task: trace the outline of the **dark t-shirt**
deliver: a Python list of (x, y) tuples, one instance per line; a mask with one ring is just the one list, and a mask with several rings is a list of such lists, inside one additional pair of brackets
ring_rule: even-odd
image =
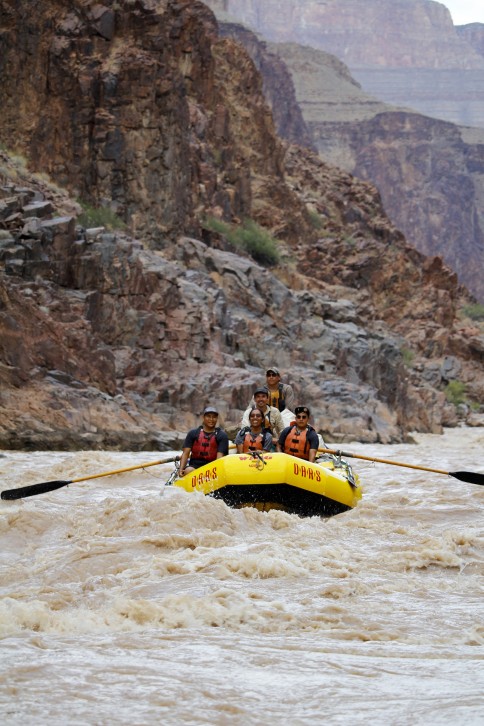
[[(214, 434), (217, 445), (217, 452), (223, 454), (224, 456), (228, 454), (229, 439), (225, 431), (219, 428), (216, 428)], [(198, 438), (200, 431), (204, 427), (200, 426), (195, 429), (190, 430), (187, 434), (182, 448), (188, 448), (192, 449), (193, 445)], [(189, 458), (187, 465), (197, 468), (206, 464), (208, 460)]]
[[(319, 439), (317, 434), (313, 427), (307, 425), (307, 431), (306, 440), (309, 444), (309, 449), (318, 449), (319, 445)], [(283, 452), (286, 439), (291, 430), (294, 426), (288, 426), (282, 431), (278, 442), (280, 446)]]

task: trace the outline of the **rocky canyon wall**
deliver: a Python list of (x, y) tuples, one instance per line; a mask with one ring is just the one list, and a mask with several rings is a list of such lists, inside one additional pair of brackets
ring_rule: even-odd
[[(187, 428), (195, 424), (206, 402), (219, 405), (225, 425), (234, 430), (256, 384), (263, 382), (265, 367), (277, 362), (303, 402), (312, 406), (315, 426), (330, 440), (401, 441), (412, 430), (435, 431), (474, 415), (467, 403), (456, 409), (443, 393), (449, 381), (459, 380), (476, 406), (484, 402), (483, 345), (480, 328), (461, 316), (470, 298), (440, 258), (426, 258), (410, 246), (385, 215), (375, 187), (327, 164), (310, 150), (280, 142), (255, 64), (236, 40), (219, 37), (213, 16), (200, 2), (115, 2), (106, 4), (45, 2), (32, 14), (31, 3), (0, 0), (2, 24), (0, 142), (18, 153), (0, 152), (0, 444), (6, 447), (96, 448), (179, 448)], [(280, 261), (268, 269), (206, 222), (211, 218), (238, 227), (247, 215), (275, 239)], [(118, 213), (128, 226), (121, 232), (80, 223), (82, 208), (73, 196), (81, 187), (82, 197)]]
[(295, 42), (334, 54), (347, 65), (366, 91), (391, 104), (411, 108), (422, 113), (459, 124), (484, 127), (484, 60), (479, 44), (471, 39), (478, 37), (479, 30), (460, 31), (453, 26), (450, 13), (445, 6), (432, 0), (369, 0), (363, 3), (358, 0), (284, 0), (277, 2), (262, 0), (208, 0), (207, 4), (217, 12), (234, 17), (274, 42)]
[[(346, 66), (328, 53), (296, 44), (269, 44), (269, 49), (281, 57), (290, 69), (296, 92), (296, 97), (315, 144), (322, 157), (365, 179), (373, 181), (380, 190), (386, 211), (411, 242), (425, 254), (442, 256), (479, 300), (484, 300), (484, 285), (482, 273), (484, 264), (484, 130), (471, 130), (390, 106), (365, 93), (352, 78)], [(223, 24), (243, 43), (249, 31), (243, 30), (244, 37), (238, 34), (234, 24)], [(268, 86), (271, 82), (271, 66), (269, 62), (262, 70)]]
[(47, 173), (82, 199), (96, 205), (105, 204), (158, 247), (181, 232), (200, 234), (200, 209), (218, 208), (228, 217), (251, 216), (250, 173), (281, 176), (282, 150), (274, 138), (272, 117), (266, 112), (258, 75), (247, 56), (240, 57), (236, 75), (246, 91), (244, 118), (246, 136), (253, 136), (247, 149), (237, 149), (237, 130), (242, 120), (235, 109), (230, 113), (216, 72), (222, 73), (229, 40), (216, 43), (216, 23), (211, 12), (200, 2), (107, 2), (103, 5), (80, 1), (67, 6), (62, 2), (45, 2), (32, 14), (31, 4), (2, 1), (2, 32), (0, 39), (1, 104), (0, 135), (7, 147), (27, 153), (32, 168)]

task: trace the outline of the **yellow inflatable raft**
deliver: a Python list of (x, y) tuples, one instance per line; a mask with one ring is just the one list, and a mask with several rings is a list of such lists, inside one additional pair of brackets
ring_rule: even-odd
[(253, 506), (260, 510), (279, 509), (302, 516), (331, 516), (355, 507), (362, 495), (356, 476), (347, 462), (336, 457), (326, 456), (312, 464), (284, 453), (270, 453), (256, 452), (252, 454), (233, 454), (214, 461), (174, 481), (174, 485), (183, 488), (186, 492), (198, 491), (222, 500), (231, 507)]

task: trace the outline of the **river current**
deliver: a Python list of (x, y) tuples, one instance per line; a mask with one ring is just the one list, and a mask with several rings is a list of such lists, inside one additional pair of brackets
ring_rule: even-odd
[[(0, 504), (0, 719), (5, 725), (47, 724), (205, 724), (222, 725), (291, 724), (424, 726), (484, 725), (484, 487), (443, 475), (350, 459), (363, 485), (363, 499), (354, 510), (325, 520), (318, 518), (303, 519), (279, 511), (232, 510), (220, 501), (164, 485), (174, 465), (168, 464), (76, 483), (49, 493)], [(3, 452), (0, 458), (1, 490), (57, 479), (67, 480), (164, 458), (166, 453), (96, 452)], [(344, 444), (349, 452), (450, 471), (484, 471), (484, 429), (447, 429), (443, 436), (415, 435), (416, 444), (382, 445)]]

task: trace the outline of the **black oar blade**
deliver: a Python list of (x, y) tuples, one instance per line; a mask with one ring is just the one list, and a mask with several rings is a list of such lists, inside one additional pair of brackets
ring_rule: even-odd
[(58, 489), (68, 485), (73, 482), (71, 481), (54, 480), (56, 481), (45, 482), (9, 490), (1, 491), (1, 499), (6, 500), (14, 500), (44, 493)]
[(449, 472), (449, 475), (462, 481), (478, 485), (484, 485), (484, 475), (476, 472), (471, 472), (459, 471), (457, 472)]

